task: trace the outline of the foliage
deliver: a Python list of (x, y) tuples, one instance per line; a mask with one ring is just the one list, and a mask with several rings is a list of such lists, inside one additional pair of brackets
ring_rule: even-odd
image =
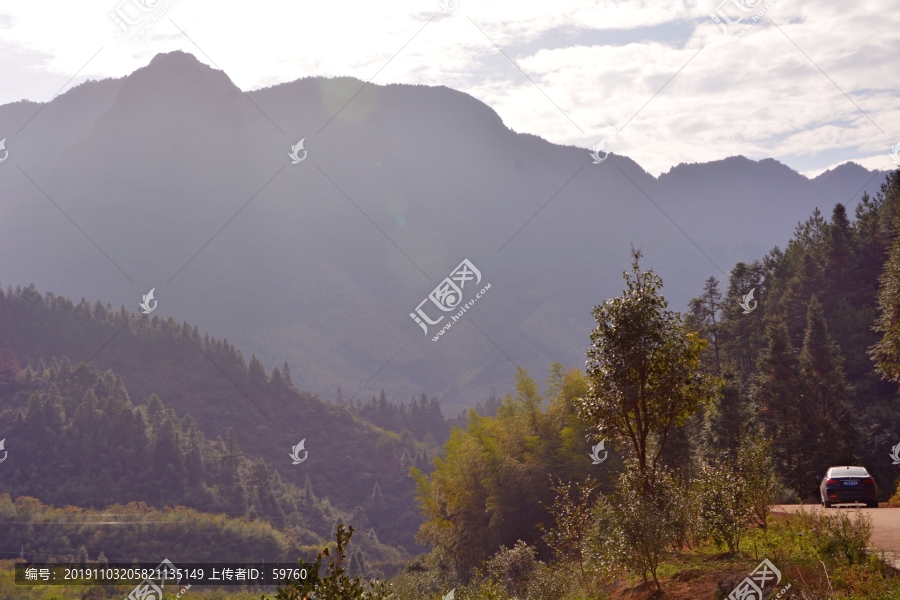
[[(373, 396), (369, 402), (364, 404), (359, 399), (352, 406), (353, 413), (385, 429), (399, 433), (406, 429), (416, 440), (424, 440), (429, 436), (439, 444), (445, 443), (449, 437), (451, 427), (449, 420), (444, 417), (439, 400), (435, 398), (428, 399), (423, 392), (418, 400), (414, 396), (410, 401), (409, 405), (402, 403), (398, 406), (388, 401), (386, 393), (382, 389), (378, 399)], [(342, 404), (342, 396), (339, 388), (337, 403)]]
[[(62, 461), (68, 471), (62, 479), (79, 484), (81, 489), (67, 488), (67, 496), (51, 494), (62, 473), (45, 478), (48, 460), (18, 465), (34, 479), (34, 484), (19, 473), (10, 492), (28, 494), (49, 502), (95, 506), (111, 502), (144, 501), (156, 506), (184, 504), (202, 511), (224, 510), (236, 516), (245, 512), (254, 492), (240, 478), (245, 456), (251, 464), (261, 458), (268, 465), (282, 464), (291, 448), (307, 433), (325, 427), (320, 434), (307, 440), (307, 449), (321, 460), (320, 469), (283, 469), (277, 477), (300, 488), (308, 476), (318, 495), (348, 513), (365, 504), (377, 481), (383, 493), (392, 499), (390, 510), (381, 514), (377, 524), (393, 542), (410, 550), (418, 548), (414, 539), (419, 523), (408, 466), (417, 463), (425, 471), (435, 451), (413, 437), (401, 439), (390, 456), (371, 451), (384, 431), (348, 410), (297, 388), (293, 378), (303, 379), (285, 363), (267, 370), (256, 356), (245, 357), (233, 344), (201, 332), (195, 325), (151, 315), (144, 315), (85, 300), (78, 302), (30, 287), (0, 290), (0, 348), (7, 341), (15, 353), (0, 350), (0, 367), (12, 363), (12, 355), (24, 369), (12, 380), (0, 376), (0, 431), (18, 432), (20, 411), (32, 415), (27, 402), (36, 391), (42, 404), (52, 397), (49, 383), (54, 385), (69, 420), (90, 386), (99, 385), (122, 397), (124, 386), (132, 403), (146, 405), (153, 394), (181, 420), (188, 414), (208, 440), (224, 439), (227, 448), (203, 456), (203, 477), (190, 479), (189, 490), (180, 490), (183, 479), (173, 453), (168, 454), (171, 474), (163, 484), (122, 479), (115, 464), (107, 467), (113, 492), (135, 496), (108, 500), (97, 497), (100, 485), (86, 486), (88, 480), (104, 485), (100, 471), (85, 473), (86, 461)], [(235, 485), (244, 488), (217, 499), (201, 488), (211, 488), (210, 474), (223, 493), (221, 453), (229, 473), (235, 462)], [(33, 431), (36, 420), (17, 433), (22, 441), (5, 433), (8, 448), (42, 437), (42, 449), (55, 453), (47, 431)], [(288, 514), (294, 510), (281, 499), (272, 500), (264, 497), (249, 514), (281, 519), (280, 509)], [(90, 455), (92, 464), (112, 461), (116, 456), (114, 447), (102, 457), (87, 445), (68, 452), (79, 457)], [(311, 519), (306, 526), (329, 538), (334, 518)], [(187, 444), (188, 427), (179, 433), (165, 426), (167, 440), (178, 434), (179, 444)], [(419, 416), (434, 420), (434, 404)], [(123, 384), (104, 380), (110, 369)], [(242, 456), (230, 456), (230, 441)], [(407, 425), (417, 431), (421, 422), (418, 418)], [(9, 455), (19, 457), (36, 456), (29, 451)], [(135, 467), (141, 473), (154, 461)], [(99, 401), (107, 393), (94, 391)], [(118, 445), (122, 436), (113, 431)]]
[[(285, 481), (265, 461), (246, 459), (231, 428), (224, 439), (208, 440), (190, 414), (180, 418), (154, 394), (145, 406), (133, 406), (120, 375), (110, 371), (102, 375), (91, 362), (73, 368), (65, 358), (33, 372), (30, 367), (20, 372), (15, 381), (0, 392), (11, 409), (0, 415), (4, 431), (24, 431), (28, 435), (7, 436), (7, 448), (14, 448), (9, 460), (18, 469), (4, 473), (3, 483), (11, 498), (31, 496), (53, 505), (72, 505), (101, 509), (110, 505), (135, 506), (137, 512), (175, 506), (191, 514), (220, 513), (223, 527), (236, 528), (233, 537), (217, 550), (238, 559), (239, 523), (263, 520), (276, 524), (280, 531), (270, 530), (254, 541), (252, 534), (241, 545), (256, 558), (296, 556), (300, 546), (321, 543), (336, 520), (354, 518), (331, 505), (327, 498), (317, 499), (307, 478), (305, 490)], [(27, 528), (13, 527), (3, 541), (10, 544), (24, 544), (32, 550), (52, 557), (60, 547), (65, 555), (82, 543), (87, 543), (90, 552), (123, 553), (128, 561), (136, 554), (146, 552), (130, 527), (103, 534), (92, 528), (86, 536), (96, 536), (89, 544), (74, 523), (70, 526), (61, 524), (60, 538), (47, 548), (38, 550), (48, 532), (29, 533)], [(403, 554), (368, 537), (363, 543), (371, 564), (399, 563)], [(207, 556), (211, 546), (201, 544), (199, 534), (195, 539), (197, 556)], [(180, 537), (171, 535), (170, 556), (184, 544)], [(365, 514), (354, 517), (361, 524), (368, 523)], [(207, 535), (214, 539), (221, 535), (210, 530)], [(209, 520), (197, 518), (195, 525)]]
[(714, 396), (713, 378), (701, 372), (700, 355), (708, 344), (682, 324), (680, 315), (667, 309), (668, 304), (659, 293), (663, 281), (651, 271), (639, 270), (640, 251), (634, 253), (633, 270), (623, 274), (627, 288), (622, 295), (594, 308), (593, 315), (599, 325), (591, 334), (591, 345), (587, 353), (587, 375), (590, 387), (581, 405), (582, 416), (594, 425), (600, 435), (631, 446), (640, 473), (646, 477), (655, 473), (666, 442), (673, 429), (682, 426), (697, 407), (712, 400)]
[[(336, 544), (333, 550), (327, 547), (323, 549), (310, 569), (308, 579), (301, 584), (291, 580), (277, 591), (275, 600), (385, 600), (388, 596), (386, 583), (375, 580), (364, 582), (358, 575), (352, 578), (348, 575), (344, 565), (347, 555), (347, 548), (354, 532), (353, 526), (346, 528), (343, 523), (339, 523), (335, 532)], [(322, 568), (323, 559), (328, 559), (327, 573)], [(264, 594), (260, 600), (267, 600)]]
[(745, 485), (746, 500), (753, 518), (758, 527), (764, 528), (768, 527), (768, 516), (773, 505), (777, 504), (783, 492), (783, 487), (776, 471), (774, 463), (771, 457), (772, 441), (762, 435), (744, 432), (740, 438), (737, 454), (737, 469)]
[[(698, 435), (699, 447), (715, 451), (737, 449), (739, 424), (756, 421), (772, 441), (772, 456), (786, 486), (803, 499), (816, 497), (816, 475), (823, 475), (825, 467), (835, 464), (865, 464), (886, 493), (893, 482), (894, 470), (886, 453), (900, 436), (900, 399), (891, 364), (900, 354), (896, 350), (900, 279), (897, 217), (900, 207), (900, 172), (890, 172), (876, 198), (863, 194), (852, 220), (843, 204), (834, 206), (829, 220), (817, 209), (807, 221), (798, 225), (785, 250), (776, 248), (759, 261), (737, 264), (730, 273), (727, 291), (717, 310), (714, 288), (707, 280), (701, 296), (691, 302), (687, 323), (711, 342), (702, 359), (705, 371), (726, 377), (722, 395), (703, 420)], [(739, 301), (752, 290), (758, 302), (757, 310), (745, 315)]]
[[(536, 547), (543, 555), (536, 526), (551, 519), (543, 505), (552, 501), (552, 492), (545, 483), (551, 474), (573, 481), (585, 480), (590, 466), (585, 443), (586, 425), (578, 418), (575, 401), (585, 390), (584, 377), (576, 370), (566, 371), (562, 365), (553, 364), (547, 387), (547, 397), (542, 397), (536, 384), (521, 369), (517, 374), (517, 395), (505, 397), (495, 418), (481, 416), (470, 410), (466, 430), (454, 429), (444, 449), (444, 457), (435, 459), (435, 471), (429, 476), (412, 469), (417, 485), (417, 498), (426, 521), (419, 532), (420, 542), (433, 545), (451, 560), (459, 573), (466, 574), (504, 546), (511, 547), (519, 540)], [(548, 399), (546, 410), (540, 406)]]
[(585, 571), (585, 562), (584, 543), (591, 523), (592, 502), (597, 485), (589, 476), (583, 483), (574, 486), (571, 482), (565, 484), (560, 480), (553, 484), (551, 475), (551, 488), (557, 496), (549, 510), (554, 520), (554, 526), (548, 531), (543, 524), (539, 525), (544, 540), (552, 550), (556, 561), (570, 568), (576, 564), (585, 588), (591, 591), (591, 584)]
[(669, 549), (680, 536), (679, 501), (684, 497), (678, 493), (679, 484), (666, 467), (656, 467), (655, 473), (644, 473), (635, 459), (627, 461), (625, 471), (618, 477), (616, 491), (609, 501), (603, 500), (598, 501), (593, 515), (594, 521), (589, 539), (592, 547), (590, 553), (603, 573), (615, 573), (619, 568), (641, 576), (646, 584), (652, 578), (657, 590), (661, 590), (658, 574), (659, 567), (668, 555)]
[(705, 532), (717, 544), (726, 546), (731, 553), (740, 553), (740, 542), (752, 513), (752, 508), (748, 499), (749, 484), (739, 471), (734, 459), (727, 453), (722, 453), (715, 461), (702, 461), (698, 482), (702, 501), (700, 515)]
[[(894, 214), (893, 230), (894, 239), (891, 245), (888, 259), (884, 264), (879, 280), (878, 301), (879, 314), (875, 322), (875, 331), (882, 333), (882, 337), (870, 348), (870, 353), (876, 364), (877, 371), (884, 377), (900, 383), (900, 236), (898, 236), (900, 225), (900, 215)], [(900, 186), (900, 176), (894, 176), (890, 182), (896, 195)]]
[[(158, 510), (141, 503), (108, 506), (102, 511), (91, 511), (74, 507), (52, 508), (33, 498), (22, 496), (13, 501), (7, 493), (0, 496), (0, 529), (4, 532), (2, 546), (7, 555), (18, 555), (21, 547), (27, 559), (34, 562), (76, 559), (82, 547), (90, 558), (101, 555), (114, 562), (130, 562), (134, 557), (165, 556), (176, 562), (187, 560), (197, 562), (210, 561), (285, 560), (311, 555), (310, 547), (302, 545), (295, 531), (281, 532), (265, 522), (202, 513), (182, 507)], [(120, 521), (122, 525), (109, 525), (110, 520)]]
[(535, 549), (529, 546), (520, 540), (513, 548), (508, 549), (504, 547), (485, 563), (486, 571), (503, 585), (507, 594), (517, 598), (524, 598), (537, 569), (541, 563), (535, 559)]

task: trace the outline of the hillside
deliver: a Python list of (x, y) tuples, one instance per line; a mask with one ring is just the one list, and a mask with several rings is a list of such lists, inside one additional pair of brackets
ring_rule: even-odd
[[(49, 293), (42, 296), (33, 287), (0, 292), (0, 329), (3, 333), (5, 369), (0, 387), (0, 424), (10, 456), (3, 469), (4, 489), (16, 495), (26, 494), (52, 504), (101, 508), (109, 504), (142, 501), (156, 507), (182, 505), (209, 512), (271, 519), (277, 526), (302, 508), (295, 491), (311, 486), (316, 495), (349, 514), (363, 508), (389, 543), (415, 550), (413, 536), (420, 521), (413, 502), (408, 465), (427, 470), (440, 431), (427, 429), (435, 416), (443, 422), (438, 401), (415, 403), (416, 414), (405, 423), (432, 446), (417, 441), (411, 432), (396, 433), (382, 429), (354, 414), (368, 411), (377, 417), (377, 402), (343, 408), (295, 387), (287, 363), (267, 374), (255, 356), (248, 363), (230, 342), (199, 334), (198, 328), (85, 302), (77, 304)], [(335, 516), (310, 513), (294, 523), (329, 539)], [(308, 460), (294, 466), (289, 455), (293, 446), (304, 439)], [(244, 481), (235, 483), (231, 466), (244, 474)], [(261, 491), (275, 485), (277, 502)], [(395, 413), (401, 409), (384, 401), (383, 410)]]

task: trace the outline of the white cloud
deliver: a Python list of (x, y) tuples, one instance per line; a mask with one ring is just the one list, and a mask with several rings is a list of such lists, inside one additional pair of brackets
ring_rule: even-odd
[[(88, 2), (6, 0), (0, 10), (0, 40), (5, 50), (0, 60), (0, 102), (47, 99), (99, 49), (104, 48), (74, 80), (124, 75), (146, 64), (156, 53), (180, 49), (221, 67), (242, 89), (253, 89), (312, 75), (349, 75), (379, 83), (416, 83), (447, 86), (467, 92), (492, 106), (510, 127), (559, 143), (589, 146), (606, 137), (609, 150), (631, 156), (655, 175), (681, 162), (699, 162), (740, 154), (753, 158), (774, 157), (807, 174), (824, 170), (845, 156), (871, 162), (900, 139), (900, 74), (892, 60), (900, 14), (888, 0), (855, 3), (779, 0), (767, 12), (781, 30), (764, 17), (737, 40), (728, 39), (709, 17), (718, 1), (617, 1), (491, 2), (461, 0), (453, 13), (443, 13), (436, 1), (329, 3), (259, 1), (244, 3), (180, 0), (137, 43), (127, 40), (109, 16), (122, 0), (95, 0)], [(696, 24), (686, 40), (667, 39), (655, 28), (657, 38), (644, 39), (645, 29), (676, 23)], [(635, 41), (624, 43), (583, 41), (608, 38), (609, 30), (631, 30)], [(539, 87), (540, 91), (496, 49), (494, 42), (506, 51)], [(614, 134), (646, 104), (621, 133)], [(122, 9), (137, 14), (129, 0)]]

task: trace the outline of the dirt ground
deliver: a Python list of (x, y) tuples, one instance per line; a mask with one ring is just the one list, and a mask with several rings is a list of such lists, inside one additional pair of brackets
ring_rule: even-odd
[[(872, 516), (873, 533), (870, 545), (874, 548), (886, 552), (891, 552), (896, 557), (900, 557), (900, 508), (889, 508), (883, 502), (878, 509), (860, 508), (859, 512), (868, 514)], [(804, 509), (809, 512), (815, 510), (828, 512), (841, 510), (855, 515), (857, 508), (845, 507), (826, 509), (819, 505), (805, 505)], [(800, 505), (778, 505), (773, 509), (774, 513), (794, 513), (800, 510)]]

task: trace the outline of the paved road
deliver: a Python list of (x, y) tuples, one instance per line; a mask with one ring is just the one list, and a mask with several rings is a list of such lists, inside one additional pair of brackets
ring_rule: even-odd
[[(900, 557), (900, 508), (888, 508), (883, 502), (879, 509), (859, 508), (860, 512), (868, 514), (872, 517), (873, 534), (869, 545), (881, 551), (894, 553), (894, 557)], [(845, 511), (852, 514), (856, 512), (856, 508), (837, 508), (825, 509), (820, 505), (804, 505), (806, 511), (818, 510), (828, 513), (836, 511)], [(779, 505), (774, 507), (773, 512), (794, 513), (799, 511), (800, 505)]]

